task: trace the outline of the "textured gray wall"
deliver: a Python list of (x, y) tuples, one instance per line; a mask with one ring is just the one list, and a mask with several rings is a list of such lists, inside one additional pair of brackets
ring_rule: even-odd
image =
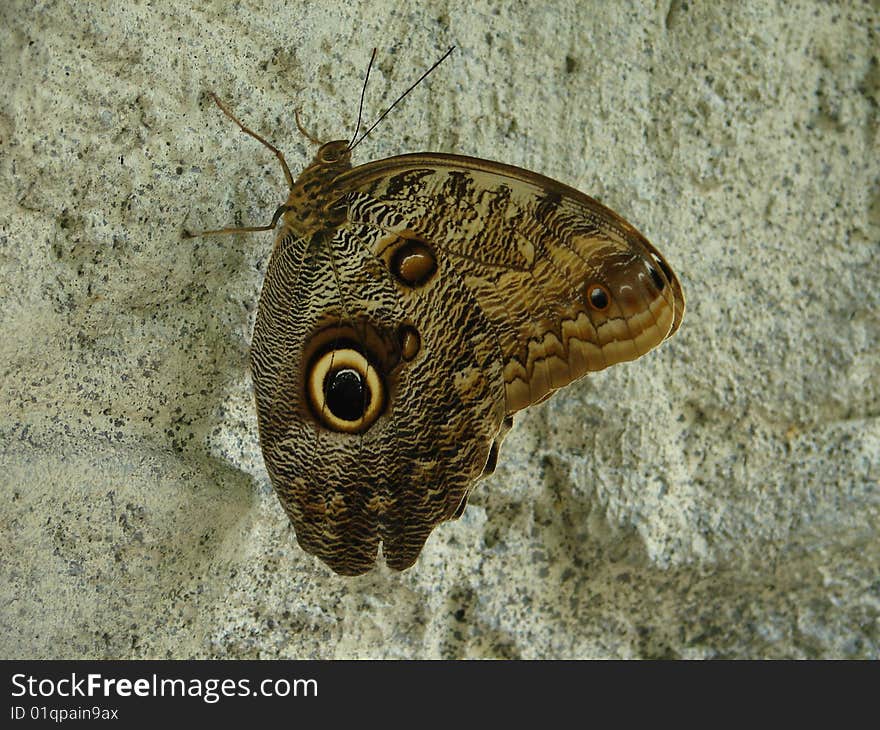
[[(880, 199), (878, 19), (870, 4), (782, 3), (415, 3), (235, 3), (193, 12), (166, 1), (111, 11), (63, 0), (56, 3), (5, 2), (0, 10), (0, 455), (0, 657), (879, 657), (880, 653), (880, 499)], [(296, 171), (314, 151), (294, 127), (294, 108), (322, 139), (350, 134), (368, 53), (380, 49), (366, 105), (371, 118), (451, 44), (459, 50), (358, 149), (356, 162), (422, 149), (475, 155), (530, 168), (580, 188), (624, 214), (662, 250), (682, 278), (690, 309), (676, 338), (641, 360), (583, 380), (519, 417), (493, 478), (480, 483), (462, 520), (437, 529), (415, 567), (402, 575), (381, 567), (360, 579), (339, 578), (299, 548), (269, 485), (259, 452), (246, 358), (254, 308), (272, 239), (270, 234), (180, 241), (180, 229), (265, 221), (286, 193), (275, 158), (235, 129), (205, 97), (213, 89), (253, 126), (281, 146)]]

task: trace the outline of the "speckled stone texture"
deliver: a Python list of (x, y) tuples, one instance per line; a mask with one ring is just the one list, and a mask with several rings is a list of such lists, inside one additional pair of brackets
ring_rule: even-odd
[[(111, 12), (64, 0), (54, 3), (4, 2), (0, 11), (0, 403), (0, 545), (0, 657), (218, 657), (880, 657), (880, 189), (878, 15), (872, 3), (412, 3), (219, 3), (211, 10), (187, 10), (177, 2), (131, 3)], [(246, 121), (280, 145), (297, 171), (315, 151), (295, 129), (294, 108), (322, 139), (350, 135), (369, 52), (380, 49), (365, 108), (372, 119), (452, 43), (458, 51), (358, 148), (355, 163), (409, 151), (434, 150), (496, 159), (538, 171), (590, 193), (626, 216), (663, 251), (682, 279), (690, 307), (677, 337), (641, 360), (583, 380), (520, 416), (493, 478), (480, 483), (462, 520), (435, 530), (415, 568), (400, 575), (382, 567), (361, 578), (339, 578), (300, 549), (269, 485), (260, 455), (246, 358), (256, 301), (272, 241), (270, 234), (181, 241), (180, 229), (266, 222), (286, 192), (275, 158), (232, 126), (206, 98), (213, 89)]]

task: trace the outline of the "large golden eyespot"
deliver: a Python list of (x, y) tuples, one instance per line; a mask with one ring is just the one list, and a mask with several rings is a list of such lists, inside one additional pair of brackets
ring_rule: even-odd
[(334, 431), (353, 434), (365, 432), (384, 410), (386, 401), (386, 388), (376, 367), (358, 350), (344, 345), (325, 351), (312, 364), (306, 375), (306, 384), (309, 401), (316, 416), (321, 424)]

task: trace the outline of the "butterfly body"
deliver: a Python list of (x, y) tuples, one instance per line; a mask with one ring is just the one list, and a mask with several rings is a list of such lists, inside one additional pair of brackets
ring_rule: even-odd
[(434, 526), (460, 515), (475, 481), (494, 468), (498, 447), (515, 413), (587, 373), (642, 355), (672, 334), (681, 322), (685, 302), (677, 279), (659, 253), (626, 221), (588, 196), (535, 173), (475, 158), (429, 153), (402, 155), (352, 168), (348, 141), (323, 144), (311, 165), (293, 182), (268, 266), (256, 318), (251, 357), (262, 450), (272, 482), (303, 547), (341, 574), (362, 574), (374, 565), (380, 545), (387, 565), (400, 570), (412, 565)]

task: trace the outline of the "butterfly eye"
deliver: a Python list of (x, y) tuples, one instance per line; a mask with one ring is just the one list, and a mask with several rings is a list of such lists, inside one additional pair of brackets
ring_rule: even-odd
[(604, 311), (609, 307), (611, 300), (610, 294), (606, 288), (599, 284), (593, 284), (588, 286), (587, 291), (587, 299), (591, 307), (595, 310), (600, 312)]
[(319, 149), (318, 154), (318, 160), (323, 164), (332, 164), (339, 161), (345, 153), (348, 147), (347, 142), (343, 141), (334, 141), (326, 144)]
[(343, 348), (329, 350), (319, 357), (307, 374), (307, 387), (310, 403), (320, 422), (330, 430), (346, 433), (363, 433), (372, 425), (385, 408), (385, 388), (377, 370), (363, 354), (355, 349)]

